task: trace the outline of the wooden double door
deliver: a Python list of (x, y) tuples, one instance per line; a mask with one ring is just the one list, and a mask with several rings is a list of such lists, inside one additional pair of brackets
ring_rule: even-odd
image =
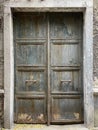
[(82, 66), (82, 13), (39, 13), (41, 12), (35, 13), (25, 13), (13, 13), (14, 28), (14, 32), (15, 64), (15, 109), (14, 107), (15, 113), (15, 122), (20, 123), (38, 123), (57, 124), (64, 123), (62, 124), (73, 123), (79, 123), (83, 121), (83, 101)]

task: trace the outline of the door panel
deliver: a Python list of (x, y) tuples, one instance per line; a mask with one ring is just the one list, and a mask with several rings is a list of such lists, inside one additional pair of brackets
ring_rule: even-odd
[(63, 40), (64, 39), (68, 39), (66, 38), (71, 39), (75, 38), (77, 39), (81, 38), (82, 26), (81, 17), (82, 19), (81, 15), (82, 17), (81, 13), (51, 13), (50, 16), (50, 38), (53, 39), (57, 39), (55, 40), (59, 39)]
[(20, 38), (38, 39), (39, 37), (39, 40), (44, 38), (46, 38), (46, 17), (45, 13), (32, 13), (34, 14), (30, 13), (15, 13), (14, 16), (14, 22), (17, 23), (14, 27), (16, 26), (15, 37)]
[(45, 65), (46, 63), (46, 45), (45, 40), (35, 40), (31, 39), (31, 40), (28, 39), (24, 40), (20, 39), (19, 41), (19, 39), (15, 42), (17, 43), (16, 46), (17, 44), (16, 56), (17, 64), (22, 64), (31, 65), (29, 64), (37, 66), (38, 65)]
[(60, 92), (58, 93), (63, 92), (70, 92), (68, 93), (73, 92), (79, 92), (80, 91), (79, 84), (79, 71), (78, 70), (74, 71), (69, 70), (65, 71), (67, 70), (62, 70), (58, 69), (60, 70), (55, 70), (51, 71), (51, 92), (55, 93), (56, 92)]
[(44, 92), (45, 95), (46, 87), (46, 72), (43, 70), (36, 70), (38, 71), (34, 70), (29, 70), (31, 71), (27, 70), (29, 71), (21, 71), (17, 72), (17, 76), (16, 81), (17, 84), (15, 85), (17, 85), (16, 92), (30, 91), (31, 92)]
[[(63, 41), (63, 42), (58, 41), (56, 42), (51, 43), (51, 65), (54, 66), (59, 65), (57, 66), (61, 66), (70, 65), (68, 66), (73, 65), (79, 65), (80, 64), (79, 61), (79, 53), (81, 53), (77, 51), (79, 50), (78, 47), (79, 49), (78, 43), (72, 43), (74, 42), (70, 43), (65, 43), (68, 41)], [(70, 42), (69, 40), (68, 42)]]
[(70, 122), (80, 122), (78, 121), (82, 122), (81, 121), (82, 116), (81, 118), (82, 109), (80, 108), (81, 102), (81, 97), (79, 96), (74, 96), (76, 95), (70, 96), (66, 95), (68, 96), (63, 97), (65, 96), (61, 96), (57, 97), (59, 96), (52, 97), (52, 106), (53, 104), (52, 111), (52, 122), (63, 122), (61, 123), (67, 122), (65, 123)]
[(19, 95), (16, 99), (17, 105), (17, 114), (16, 112), (17, 118), (17, 123), (46, 123), (46, 116), (45, 118), (46, 112), (46, 107), (44, 101), (45, 103), (44, 99), (45, 101), (44, 97), (39, 97), (41, 98), (35, 97), (35, 100), (34, 97), (29, 97), (31, 96), (27, 97), (19, 97)]
[(58, 124), (62, 123), (66, 124), (67, 123), (79, 123), (83, 121), (83, 94), (82, 67), (82, 63), (83, 59), (82, 52), (82, 13), (60, 13), (62, 12), (54, 13), (32, 13), (14, 13), (14, 31), (15, 61), (15, 123), (41, 123), (54, 124), (58, 123)]

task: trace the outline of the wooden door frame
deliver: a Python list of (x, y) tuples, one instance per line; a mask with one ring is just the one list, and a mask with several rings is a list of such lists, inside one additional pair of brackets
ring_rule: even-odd
[(6, 2), (4, 5), (4, 91), (5, 89), (4, 98), (4, 127), (7, 129), (9, 129), (13, 127), (14, 121), (14, 77), (14, 53), (13, 34), (13, 11), (17, 11), (34, 12), (39, 12), (37, 11), (43, 12), (47, 12), (45, 11), (52, 12), (83, 12), (84, 21), (83, 22), (83, 79), (84, 99), (84, 123), (88, 128), (90, 127), (91, 129), (94, 125), (94, 110), (93, 91), (93, 0), (83, 0), (85, 1), (79, 0), (65, 0), (58, 2), (58, 0), (47, 0), (41, 1), (33, 0), (32, 2), (24, 0), (24, 2), (20, 2), (18, 1), (16, 2), (12, 0), (9, 1), (11, 2)]

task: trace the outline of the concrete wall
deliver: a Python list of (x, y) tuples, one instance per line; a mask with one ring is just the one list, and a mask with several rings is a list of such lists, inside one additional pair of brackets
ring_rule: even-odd
[[(94, 43), (93, 41), (94, 47), (93, 45), (94, 49), (94, 86), (96, 86), (97, 88), (98, 84), (98, 0), (94, 0)], [(3, 89), (4, 87), (3, 76), (4, 78), (3, 73), (3, 63), (4, 59), (3, 52), (4, 48), (3, 50), (3, 6), (2, 6), (4, 1), (9, 1), (7, 0), (0, 0), (0, 17), (2, 20), (1, 19), (0, 32), (0, 89)], [(98, 128), (98, 96), (96, 95), (97, 96), (93, 96), (95, 97), (94, 100), (95, 106), (94, 104), (95, 112), (95, 118), (94, 116), (95, 122), (95, 126), (97, 126)], [(4, 120), (3, 119), (3, 96), (4, 95), (0, 94), (0, 119)], [(11, 1), (16, 1), (14, 0), (13, 0)], [(17, 1), (19, 0), (15, 0)], [(20, 0), (22, 1), (24, 0)]]

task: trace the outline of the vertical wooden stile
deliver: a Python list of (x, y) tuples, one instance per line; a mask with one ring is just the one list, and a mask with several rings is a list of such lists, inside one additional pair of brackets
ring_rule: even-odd
[(48, 108), (47, 113), (48, 111), (47, 115), (48, 119), (47, 120), (47, 125), (50, 125), (50, 40), (49, 36), (50, 38), (49, 29), (49, 15), (47, 15), (47, 72), (48, 70), (47, 76), (48, 74), (47, 79), (48, 88), (47, 91), (47, 110)]

